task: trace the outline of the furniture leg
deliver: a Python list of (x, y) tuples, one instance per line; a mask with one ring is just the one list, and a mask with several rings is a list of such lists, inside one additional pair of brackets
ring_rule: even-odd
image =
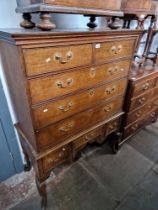
[(36, 184), (39, 194), (41, 197), (41, 209), (44, 210), (46, 209), (47, 205), (47, 196), (46, 185), (45, 181), (41, 183), (37, 176), (36, 177)]
[(121, 137), (122, 137), (122, 134), (118, 132), (116, 133), (112, 133), (109, 140), (110, 145), (112, 149), (112, 151), (115, 155), (117, 153), (120, 147), (119, 145)]
[(31, 162), (29, 158), (29, 156), (25, 148), (22, 146), (23, 151), (25, 160), (26, 162), (24, 165), (24, 171), (30, 171), (32, 167)]
[(92, 15), (90, 17), (90, 22), (86, 25), (90, 28), (93, 29), (98, 26), (97, 25), (95, 22), (96, 20), (96, 16)]
[(30, 13), (24, 13), (23, 15), (23, 19), (24, 19), (20, 24), (20, 26), (27, 29), (31, 29), (35, 27), (35, 22), (34, 24), (31, 20), (32, 17)]
[(40, 16), (41, 22), (38, 24), (37, 25), (38, 28), (45, 31), (48, 31), (56, 28), (56, 25), (53, 23), (52, 23), (50, 19), (51, 19), (51, 15), (49, 13), (45, 12), (41, 12)]

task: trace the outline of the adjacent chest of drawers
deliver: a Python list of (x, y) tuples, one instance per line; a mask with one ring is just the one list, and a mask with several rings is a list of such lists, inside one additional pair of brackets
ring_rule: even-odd
[(21, 138), (21, 143), (28, 163), (31, 162), (35, 169), (37, 184), (41, 196), (44, 191), (44, 182), (47, 178), (54, 167), (66, 161), (71, 161), (77, 152), (87, 144), (96, 141), (102, 142), (108, 135), (119, 130), (121, 118), (123, 111), (124, 96), (126, 91), (129, 71), (133, 54), (140, 32), (141, 31), (82, 31), (84, 32), (74, 31), (70, 32), (64, 31), (45, 32), (31, 31), (11, 31), (0, 32), (1, 42), (1, 52), (5, 73), (15, 110), (18, 124), (16, 126)]
[(158, 69), (155, 65), (155, 67), (151, 66), (144, 66), (146, 67), (137, 68), (133, 68), (131, 72), (128, 89), (126, 98), (125, 103), (125, 109), (126, 111), (124, 123), (123, 141), (134, 135), (137, 131), (149, 124), (155, 121), (156, 121), (158, 114)]

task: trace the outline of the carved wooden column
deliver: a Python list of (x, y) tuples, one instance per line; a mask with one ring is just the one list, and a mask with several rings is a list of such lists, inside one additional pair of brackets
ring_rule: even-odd
[(47, 12), (41, 12), (40, 18), (41, 20), (41, 22), (37, 24), (37, 27), (42, 30), (48, 31), (56, 28), (56, 25), (53, 23), (52, 23), (50, 19), (51, 19), (51, 15)]
[(24, 13), (23, 15), (23, 19), (24, 19), (20, 24), (21, 27), (28, 29), (34, 28), (35, 27), (35, 23), (34, 23), (31, 21), (32, 17), (30, 13)]

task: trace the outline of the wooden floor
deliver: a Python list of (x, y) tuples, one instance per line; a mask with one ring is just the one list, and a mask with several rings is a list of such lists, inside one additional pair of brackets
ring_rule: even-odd
[[(88, 147), (83, 151), (80, 159), (70, 166), (63, 166), (56, 169), (49, 180), (48, 187), (48, 210), (158, 210), (158, 123), (150, 126), (141, 131), (129, 141), (125, 143), (119, 152), (115, 155), (111, 154), (111, 151), (106, 144), (101, 147), (98, 147), (94, 145)], [(16, 210), (40, 210), (40, 199), (36, 190), (33, 175), (33, 171), (18, 175), (0, 184), (0, 209), (5, 210), (9, 209)]]

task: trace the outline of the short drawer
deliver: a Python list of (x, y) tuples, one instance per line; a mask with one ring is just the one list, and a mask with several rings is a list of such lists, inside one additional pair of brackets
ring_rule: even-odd
[(44, 172), (46, 172), (50, 171), (56, 166), (59, 164), (63, 163), (64, 162), (70, 158), (70, 155), (71, 149), (70, 145), (66, 145), (54, 151), (48, 155), (43, 158), (42, 161), (43, 168)]
[(146, 113), (150, 112), (154, 107), (152, 104), (154, 102), (150, 102), (148, 103), (143, 106), (142, 106), (139, 108), (127, 114), (126, 123), (126, 125), (128, 125), (132, 123), (146, 115)]
[(66, 69), (72, 68), (80, 66), (88, 65), (92, 63), (92, 45), (90, 44), (87, 44), (83, 45), (66, 46), (58, 47), (50, 47), (31, 49), (26, 49), (23, 51), (26, 68), (27, 76), (31, 76), (47, 72), (53, 72), (61, 70)]
[(31, 96), (32, 103), (34, 104), (47, 100), (68, 94), (78, 90), (90, 88), (94, 86), (97, 86), (95, 85), (101, 83), (103, 84), (108, 82), (117, 78), (121, 78), (125, 76), (127, 76), (129, 69), (130, 65), (130, 61), (129, 60), (125, 60), (119, 62), (107, 64), (99, 66), (92, 68), (86, 68), (81, 70), (64, 73), (62, 73), (58, 75), (52, 75), (44, 77), (28, 80)]
[(131, 100), (129, 109), (130, 111), (138, 108), (144, 105), (150, 101), (153, 97), (154, 91), (152, 90), (150, 91), (146, 92), (148, 93), (143, 94), (140, 96), (136, 98), (134, 98)]
[(39, 107), (32, 110), (33, 114), (34, 122), (34, 127), (36, 128), (40, 128), (63, 119), (74, 114), (84, 110), (95, 105), (95, 104), (99, 104), (102, 101), (108, 100), (115, 96), (122, 95), (124, 94), (126, 89), (127, 83), (127, 79), (121, 79), (121, 80), (113, 82), (112, 83), (100, 86), (99, 87), (90, 89), (78, 94), (64, 98), (65, 99), (55, 101)]
[(158, 111), (157, 113), (157, 110), (153, 110), (153, 111), (146, 115), (142, 118), (141, 118), (134, 123), (126, 127), (124, 131), (124, 138), (126, 138), (134, 134), (135, 132), (149, 123), (153, 122), (152, 121), (156, 119)]
[(102, 43), (98, 43), (94, 44), (94, 55), (95, 61), (96, 63), (100, 63), (111, 60), (123, 57), (132, 56), (135, 45), (135, 39), (127, 39), (127, 41), (124, 37), (124, 40), (120, 39), (121, 40), (113, 40)]
[(89, 132), (86, 134), (82, 136), (74, 141), (73, 141), (72, 145), (73, 143), (73, 149), (75, 150), (88, 143), (89, 142), (93, 141), (93, 140), (101, 135), (102, 135), (103, 131), (102, 133), (102, 127), (99, 127), (99, 128), (92, 130), (94, 131)]
[(133, 97), (138, 96), (141, 94), (142, 94), (149, 90), (153, 88), (155, 84), (155, 79), (150, 79), (152, 80), (147, 80), (147, 81), (136, 84), (133, 89)]
[(108, 119), (118, 113), (122, 113), (122, 109), (123, 97), (117, 97), (111, 101), (107, 103), (102, 103), (99, 105), (91, 109), (89, 109), (73, 116), (69, 118), (51, 125), (41, 129), (36, 133), (39, 149), (40, 150), (44, 149), (50, 146), (54, 146), (57, 145), (62, 142), (66, 139), (78, 133), (82, 130), (91, 127), (91, 126)]
[(117, 119), (116, 119), (110, 122), (106, 125), (106, 136), (107, 136), (112, 133), (118, 130), (120, 126), (120, 120), (122, 119), (119, 118)]

